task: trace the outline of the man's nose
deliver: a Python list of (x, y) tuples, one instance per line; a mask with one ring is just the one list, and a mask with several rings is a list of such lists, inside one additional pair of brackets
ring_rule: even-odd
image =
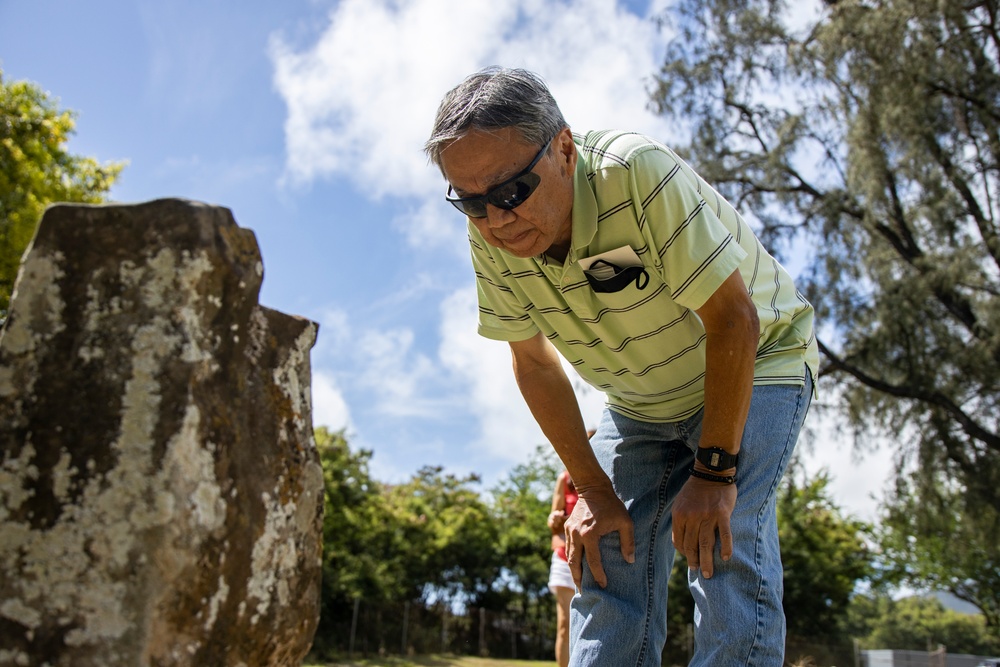
[(487, 222), (489, 227), (495, 229), (500, 228), (513, 221), (517, 217), (513, 210), (500, 208), (491, 204), (487, 204)]

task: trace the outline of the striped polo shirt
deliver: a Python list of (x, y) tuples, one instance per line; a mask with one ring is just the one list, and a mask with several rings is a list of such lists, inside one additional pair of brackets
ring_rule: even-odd
[[(488, 338), (505, 341), (526, 340), (541, 331), (586, 381), (607, 394), (609, 408), (637, 420), (660, 422), (683, 420), (703, 406), (706, 333), (696, 312), (733, 271), (739, 269), (759, 314), (760, 334), (755, 366), (755, 384), (803, 384), (806, 365), (817, 375), (818, 353), (813, 330), (813, 308), (797, 290), (785, 269), (768, 254), (739, 213), (670, 149), (646, 136), (618, 131), (596, 131), (574, 136), (579, 157), (574, 178), (571, 247), (564, 265), (544, 255), (521, 259), (487, 244), (470, 222), (469, 233), (479, 301), (479, 333)], [(616, 250), (629, 256), (642, 273), (617, 291), (595, 291), (580, 262)]]

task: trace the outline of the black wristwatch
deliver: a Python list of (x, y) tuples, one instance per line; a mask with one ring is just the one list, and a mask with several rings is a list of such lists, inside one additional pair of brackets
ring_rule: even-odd
[(738, 454), (732, 454), (723, 449), (718, 447), (704, 448), (699, 447), (696, 451), (696, 459), (712, 471), (718, 472), (736, 467), (738, 460)]

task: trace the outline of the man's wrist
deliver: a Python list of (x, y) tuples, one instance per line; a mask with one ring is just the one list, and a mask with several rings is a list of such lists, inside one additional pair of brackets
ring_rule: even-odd
[(702, 473), (723, 476), (735, 476), (737, 469), (735, 466), (729, 468), (718, 470), (711, 469), (700, 462), (696, 460), (692, 465), (692, 469)]
[(614, 487), (610, 479), (607, 474), (594, 459), (593, 463), (585, 468), (581, 468), (576, 471), (570, 470), (570, 476), (573, 481), (573, 484), (579, 494), (600, 493), (606, 491), (614, 492)]
[(735, 467), (733, 470), (733, 474), (722, 474), (711, 472), (702, 472), (692, 467), (689, 472), (692, 477), (728, 485), (735, 483)]

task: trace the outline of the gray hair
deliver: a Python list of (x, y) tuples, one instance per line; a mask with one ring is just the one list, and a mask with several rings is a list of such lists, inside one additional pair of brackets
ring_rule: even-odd
[(526, 70), (491, 66), (472, 74), (445, 95), (439, 107), (431, 135), (423, 148), (430, 161), (440, 168), (442, 151), (451, 143), (474, 130), (494, 130), (512, 127), (517, 129), (525, 141), (542, 146), (562, 130), (568, 126), (553, 96), (539, 76)]

